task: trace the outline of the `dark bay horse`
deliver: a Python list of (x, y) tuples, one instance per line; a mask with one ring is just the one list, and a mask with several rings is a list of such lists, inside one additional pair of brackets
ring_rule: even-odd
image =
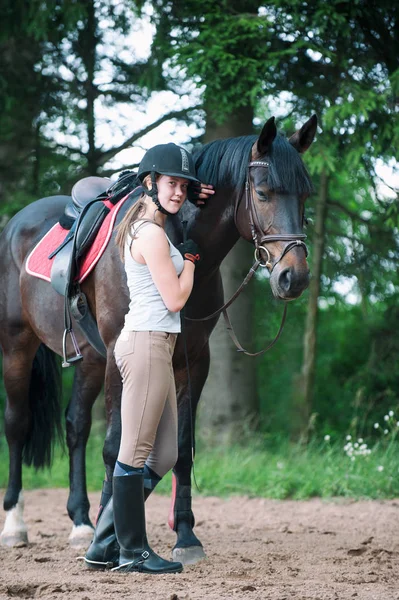
[[(305, 198), (311, 193), (311, 182), (300, 156), (313, 142), (318, 121), (314, 115), (289, 139), (277, 133), (274, 118), (267, 120), (259, 137), (249, 136), (216, 141), (206, 145), (195, 156), (198, 176), (202, 181), (213, 184), (216, 192), (204, 208), (198, 209), (186, 202), (178, 216), (168, 219), (167, 232), (175, 245), (183, 240), (182, 220), (188, 222), (188, 234), (203, 250), (204, 258), (196, 271), (194, 288), (186, 308), (186, 317), (197, 318), (208, 316), (223, 304), (223, 289), (219, 266), (240, 236), (259, 247), (258, 255), (268, 265), (273, 295), (285, 301), (297, 298), (308, 286), (309, 274), (302, 231)], [(55, 196), (32, 203), (11, 219), (0, 237), (0, 343), (3, 354), (3, 375), (7, 398), (5, 428), (9, 451), (9, 481), (4, 500), (7, 516), (1, 539), (3, 544), (12, 545), (27, 540), (27, 531), (23, 520), (22, 461), (38, 467), (50, 463), (52, 443), (61, 424), (59, 397), (59, 362), (55, 355), (62, 355), (63, 317), (63, 299), (47, 282), (30, 276), (25, 269), (26, 257), (37, 242), (59, 220), (69, 197)], [(128, 308), (128, 295), (123, 267), (112, 239), (96, 267), (82, 285), (107, 350), (107, 360), (103, 359), (84, 339), (78, 338), (84, 359), (75, 366), (73, 393), (66, 412), (66, 431), (70, 460), (70, 491), (67, 508), (74, 525), (70, 539), (77, 545), (83, 538), (87, 546), (92, 534), (86, 486), (85, 449), (90, 430), (92, 406), (103, 384), (108, 422), (103, 454), (107, 479), (111, 481), (120, 439), (120, 409), (121, 379), (113, 357), (113, 349)], [(179, 411), (179, 457), (174, 469), (172, 506), (169, 523), (178, 534), (173, 556), (183, 562), (194, 562), (204, 556), (201, 543), (193, 532), (194, 518), (191, 506), (192, 437), (191, 424), (209, 369), (209, 338), (217, 321), (217, 317), (203, 322), (185, 321), (186, 339), (191, 380), (191, 402), (189, 398), (183, 338), (179, 336), (174, 356), (174, 363)], [(130, 203), (130, 199), (122, 206), (118, 219), (122, 218)]]

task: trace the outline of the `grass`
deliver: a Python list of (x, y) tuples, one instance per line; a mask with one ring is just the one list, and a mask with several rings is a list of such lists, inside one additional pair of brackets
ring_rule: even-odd
[[(195, 467), (195, 477), (201, 494), (226, 497), (235, 494), (280, 499), (305, 499), (317, 496), (325, 498), (340, 496), (355, 498), (382, 499), (399, 497), (399, 449), (394, 436), (376, 443), (369, 453), (357, 454), (344, 449), (345, 442), (313, 441), (307, 447), (282, 443), (273, 449), (268, 449), (260, 438), (255, 438), (243, 445), (210, 449), (199, 443)], [(52, 468), (39, 471), (24, 467), (23, 480), (25, 489), (45, 487), (68, 487), (68, 459), (61, 449), (57, 447)], [(93, 431), (87, 449), (87, 484), (90, 491), (100, 490), (104, 473), (102, 458), (103, 437)], [(8, 454), (6, 445), (3, 440), (0, 445), (0, 488), (6, 487), (8, 475)], [(158, 493), (170, 494), (171, 486), (170, 472), (158, 486)]]

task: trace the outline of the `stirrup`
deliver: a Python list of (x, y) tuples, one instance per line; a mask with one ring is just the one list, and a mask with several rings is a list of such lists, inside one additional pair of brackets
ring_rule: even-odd
[[(83, 355), (81, 353), (77, 342), (76, 337), (72, 329), (65, 329), (63, 336), (62, 348), (63, 352), (63, 358), (62, 367), (66, 368), (79, 361), (83, 359)], [(70, 335), (75, 352), (75, 356), (68, 358), (67, 355), (67, 336)]]
[(111, 561), (103, 562), (105, 561), (94, 561), (86, 558), (86, 556), (80, 556), (75, 558), (77, 559), (75, 560), (84, 561), (87, 566), (91, 569), (96, 570), (112, 570), (114, 567), (114, 563)]

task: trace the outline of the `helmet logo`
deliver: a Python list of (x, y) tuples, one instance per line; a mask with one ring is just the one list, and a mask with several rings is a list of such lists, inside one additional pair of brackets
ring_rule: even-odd
[(180, 150), (182, 158), (182, 171), (186, 171), (189, 172), (189, 162), (187, 153), (184, 149), (180, 148)]

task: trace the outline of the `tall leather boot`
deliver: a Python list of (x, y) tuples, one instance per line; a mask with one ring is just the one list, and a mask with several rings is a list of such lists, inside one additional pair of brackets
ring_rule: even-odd
[(97, 512), (96, 523), (97, 525), (97, 523), (102, 513), (102, 512), (108, 503), (112, 495), (112, 481), (104, 480), (103, 483), (98, 513)]
[[(116, 538), (114, 523), (114, 518), (112, 494), (112, 481), (104, 481), (102, 491), (100, 502), (100, 508), (93, 539), (84, 559), (88, 568), (100, 570), (110, 569), (119, 565), (119, 545)], [(147, 499), (161, 479), (152, 469), (145, 465), (144, 470), (144, 500)]]
[(150, 547), (147, 540), (145, 520), (144, 497), (144, 476), (140, 472), (132, 475), (113, 477), (114, 524), (117, 538), (120, 548), (119, 565), (113, 569), (125, 572), (141, 572), (149, 574), (181, 573), (183, 567), (181, 563), (168, 561), (158, 556)]
[(119, 561), (119, 546), (115, 534), (114, 521), (113, 498), (111, 497), (107, 504), (103, 509), (97, 522), (92, 543), (86, 553), (84, 559), (86, 564), (89, 568), (99, 570), (110, 569), (118, 565)]

